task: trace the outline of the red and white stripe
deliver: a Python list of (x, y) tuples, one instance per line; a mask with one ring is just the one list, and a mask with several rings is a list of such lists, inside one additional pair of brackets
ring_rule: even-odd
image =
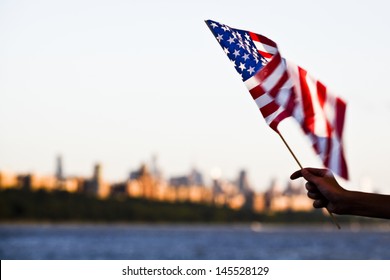
[(343, 178), (348, 179), (348, 172), (342, 144), (342, 138), (346, 107), (346, 103), (340, 98), (330, 92), (325, 85), (308, 74), (306, 70), (288, 61), (287, 66), (289, 75), (294, 85), (295, 98), (296, 104), (292, 115), (298, 122), (311, 141), (314, 149), (320, 157), (326, 167), (327, 167)]
[(252, 77), (244, 82), (260, 110), (267, 124), (276, 131), (279, 123), (284, 119), (292, 115), (292, 109), (294, 106), (294, 96), (293, 87), (287, 71), (287, 67), (285, 62), (278, 51), (277, 46), (273, 41), (263, 36), (254, 33), (250, 33), (251, 38), (262, 56), (268, 59), (269, 61), (265, 66)]
[(342, 145), (342, 137), (346, 106), (346, 104), (342, 99), (331, 94), (323, 84), (312, 77), (302, 68), (284, 60), (279, 53), (276, 43), (266, 37), (250, 32), (250, 36), (260, 54), (269, 61), (265, 66), (252, 77), (245, 81), (246, 85), (267, 123), (272, 129), (278, 132), (277, 127), (281, 121), (290, 116), (294, 117), (298, 122), (307, 136), (309, 137), (316, 152), (320, 157), (326, 167), (342, 177), (348, 180), (348, 172)]

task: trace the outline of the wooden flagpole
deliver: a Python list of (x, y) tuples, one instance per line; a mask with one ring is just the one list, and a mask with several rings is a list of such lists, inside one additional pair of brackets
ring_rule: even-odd
[[(302, 171), (303, 167), (290, 147), (282, 135), (278, 130), (277, 132), (278, 134), (289, 151), (299, 166)], [(328, 208), (326, 208), (327, 211), (331, 218), (333, 222), (337, 227), (338, 229), (342, 229), (341, 228), (339, 224), (333, 214), (330, 212)]]

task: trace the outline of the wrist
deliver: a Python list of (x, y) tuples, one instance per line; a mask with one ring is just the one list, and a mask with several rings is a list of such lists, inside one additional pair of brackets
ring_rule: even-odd
[(337, 197), (333, 202), (334, 208), (335, 208), (333, 212), (340, 215), (347, 215), (352, 213), (354, 208), (355, 208), (357, 199), (357, 194), (356, 192), (343, 189), (337, 196)]

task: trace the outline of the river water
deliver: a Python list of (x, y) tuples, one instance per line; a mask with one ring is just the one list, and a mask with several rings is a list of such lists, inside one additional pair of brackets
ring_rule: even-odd
[(100, 259), (113, 260), (117, 259), (128, 260), (135, 259), (142, 260), (201, 259), (218, 260), (223, 259), (230, 260), (234, 259), (301, 260), (319, 259), (324, 260), (337, 259), (365, 260), (374, 259), (390, 259), (390, 224), (368, 228), (345, 226), (340, 230), (331, 226), (262, 226), (258, 224), (252, 225), (143, 225), (109, 224), (99, 225), (89, 224), (85, 225), (75, 224), (15, 224), (0, 224), (0, 259), (50, 259), (72, 260), (83, 259), (87, 260)]

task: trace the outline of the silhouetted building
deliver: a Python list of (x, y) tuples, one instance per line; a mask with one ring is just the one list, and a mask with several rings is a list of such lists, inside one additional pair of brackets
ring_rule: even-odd
[(245, 200), (244, 204), (241, 207), (249, 210), (251, 210), (254, 208), (255, 198), (255, 194), (250, 183), (248, 178), (247, 173), (245, 170), (241, 170), (238, 177), (238, 181), (237, 183), (239, 190), (240, 193), (244, 196)]
[(186, 187), (193, 186), (204, 186), (204, 184), (203, 175), (198, 171), (194, 168), (195, 169), (192, 169), (189, 175), (179, 176), (170, 178), (169, 183), (172, 186), (178, 187), (181, 186), (188, 186)]
[(152, 176), (146, 165), (142, 164), (139, 170), (130, 173), (130, 184), (128, 187), (128, 192), (130, 196), (135, 197), (140, 197), (148, 199), (156, 199), (157, 191), (157, 185), (156, 181)]
[(282, 194), (281, 188), (277, 180), (276, 179), (272, 179), (271, 182), (269, 189), (265, 192), (264, 197), (264, 207), (266, 211), (270, 211), (274, 210), (273, 203), (274, 199)]
[(93, 179), (99, 183), (102, 182), (103, 178), (102, 173), (102, 168), (101, 164), (96, 164), (94, 167)]
[(193, 168), (189, 176), (190, 178), (190, 182), (192, 185), (203, 186), (205, 185), (202, 173), (196, 169), (194, 168)]
[(170, 178), (169, 182), (171, 186), (177, 187), (184, 186), (189, 186), (191, 185), (190, 178), (189, 176), (180, 176), (178, 177), (174, 177)]
[(245, 170), (241, 170), (239, 174), (238, 181), (237, 185), (238, 185), (240, 192), (244, 193), (248, 192), (252, 192), (252, 189), (250, 185), (248, 180), (247, 173)]
[(63, 168), (62, 157), (60, 156), (59, 155), (56, 159), (56, 173), (55, 173), (57, 180), (61, 181), (64, 180)]
[(111, 195), (116, 197), (121, 196), (126, 196), (129, 194), (127, 193), (128, 183), (130, 181), (126, 181), (128, 182), (115, 183), (111, 185)]
[(255, 193), (253, 197), (253, 206), (252, 208), (254, 212), (259, 213), (263, 212), (265, 209), (265, 197), (263, 193)]
[(109, 185), (105, 182), (103, 181), (102, 168), (101, 164), (96, 164), (94, 167), (93, 177), (89, 180), (86, 180), (84, 184), (84, 192), (88, 194), (95, 195), (101, 198), (106, 198), (110, 193), (110, 189)]
[(290, 182), (289, 182), (284, 190), (281, 189), (279, 184), (273, 181), (270, 188), (265, 192), (264, 198), (265, 206), (265, 210), (272, 212), (287, 211), (309, 211), (313, 209), (312, 205), (312, 201), (308, 198), (305, 191), (304, 186), (294, 185)]
[(53, 176), (42, 176), (34, 174), (28, 174), (24, 175), (19, 175), (17, 176), (18, 186), (19, 187), (26, 190), (36, 191), (37, 190), (41, 190), (52, 191), (56, 189), (56, 185), (57, 179)]
[(158, 161), (157, 155), (153, 155), (151, 160), (150, 167), (150, 173), (153, 178), (157, 181), (162, 181), (163, 179), (163, 175), (160, 167), (159, 166), (157, 161)]
[(219, 206), (225, 205), (231, 208), (235, 209), (239, 209), (243, 207), (246, 203), (246, 199), (244, 194), (240, 192), (238, 186), (234, 183), (229, 181), (218, 179), (214, 179), (212, 188), (213, 198), (213, 202), (217, 205), (221, 205)]
[(19, 175), (17, 176), (18, 186), (21, 188), (25, 190), (31, 190), (31, 184), (32, 178), (31, 180), (31, 175)]
[(132, 171), (130, 173), (129, 179), (132, 180), (136, 180), (142, 177), (143, 176), (150, 176), (150, 174), (148, 170), (147, 171), (147, 166), (144, 164), (142, 164), (140, 168), (138, 170)]

